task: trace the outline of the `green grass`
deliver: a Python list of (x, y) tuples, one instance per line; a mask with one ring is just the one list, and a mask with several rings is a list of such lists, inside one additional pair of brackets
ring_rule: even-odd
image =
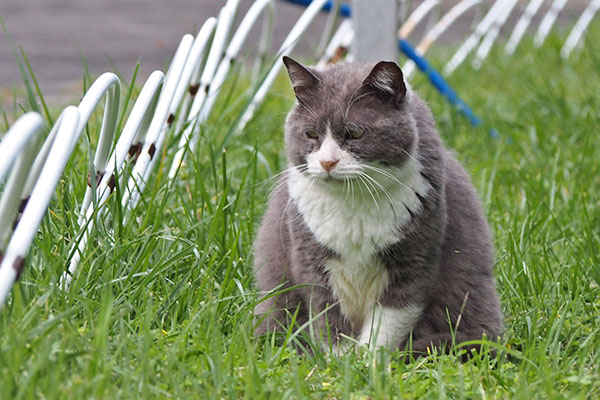
[[(169, 183), (165, 173), (172, 155), (167, 151), (139, 206), (128, 214), (111, 199), (112, 214), (93, 231), (90, 246), (68, 293), (61, 292), (56, 284), (68, 261), (71, 241), (77, 238), (76, 209), (85, 188), (88, 149), (83, 140), (70, 162), (27, 260), (27, 269), (13, 289), (9, 304), (0, 312), (0, 398), (305, 398), (600, 398), (600, 254), (600, 136), (600, 59), (598, 55), (600, 25), (594, 24), (582, 54), (566, 63), (559, 58), (560, 40), (553, 36), (541, 51), (534, 49), (528, 39), (509, 60), (497, 49), (477, 73), (464, 65), (448, 81), (486, 123), (485, 128), (473, 128), (418, 75), (412, 84), (427, 99), (436, 116), (442, 137), (467, 167), (480, 194), (495, 237), (497, 253), (496, 273), (507, 329), (500, 346), (508, 357), (460, 364), (454, 355), (431, 356), (405, 366), (397, 353), (356, 351), (335, 359), (324, 354), (298, 355), (292, 346), (280, 346), (275, 340), (252, 337), (252, 310), (257, 298), (252, 277), (252, 242), (272, 184), (269, 178), (285, 166), (282, 132), (285, 114), (293, 102), (287, 80), (282, 77), (241, 136), (233, 136), (222, 153), (221, 145), (246, 98), (244, 77), (237, 81), (238, 89), (226, 91), (202, 131), (201, 139), (175, 181)], [(93, 147), (102, 116), (96, 114), (89, 129)], [(502, 136), (496, 140), (486, 133), (493, 126)]]

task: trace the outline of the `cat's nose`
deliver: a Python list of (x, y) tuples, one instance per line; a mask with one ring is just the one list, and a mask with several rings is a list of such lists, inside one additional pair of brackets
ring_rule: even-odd
[(332, 170), (339, 161), (339, 159), (334, 159), (336, 160), (321, 160), (320, 163), (325, 170), (326, 171), (328, 172)]

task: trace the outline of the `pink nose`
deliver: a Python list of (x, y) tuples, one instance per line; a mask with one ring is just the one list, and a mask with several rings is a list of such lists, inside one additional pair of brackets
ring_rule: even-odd
[(332, 170), (339, 161), (339, 159), (335, 159), (337, 160), (331, 160), (323, 161), (325, 160), (320, 161), (320, 163), (325, 170), (326, 171), (328, 172)]

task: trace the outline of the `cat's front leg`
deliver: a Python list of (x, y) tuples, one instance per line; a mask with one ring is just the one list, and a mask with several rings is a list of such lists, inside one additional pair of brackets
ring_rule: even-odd
[(388, 306), (377, 303), (372, 308), (371, 313), (367, 313), (365, 320), (358, 339), (359, 345), (367, 345), (369, 348), (374, 349), (381, 347), (391, 348), (405, 341), (413, 328), (421, 317), (423, 311), (423, 307), (415, 304), (410, 304), (399, 307)]
[(349, 323), (342, 316), (339, 303), (332, 296), (330, 291), (325, 286), (315, 286), (309, 289), (306, 303), (310, 305), (310, 310), (308, 318), (308, 323), (305, 328), (312, 337), (311, 339), (325, 351), (331, 351), (336, 354), (345, 348), (345, 337), (351, 333)]

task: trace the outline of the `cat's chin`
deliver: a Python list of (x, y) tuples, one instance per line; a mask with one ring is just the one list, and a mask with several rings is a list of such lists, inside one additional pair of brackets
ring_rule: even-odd
[(350, 180), (354, 179), (346, 176), (327, 175), (323, 176), (314, 176), (315, 180), (323, 186), (334, 188), (341, 190), (345, 187), (345, 183), (350, 179)]
[(320, 178), (323, 182), (330, 184), (343, 184), (345, 179), (337, 177), (331, 175), (327, 175), (327, 176)]

